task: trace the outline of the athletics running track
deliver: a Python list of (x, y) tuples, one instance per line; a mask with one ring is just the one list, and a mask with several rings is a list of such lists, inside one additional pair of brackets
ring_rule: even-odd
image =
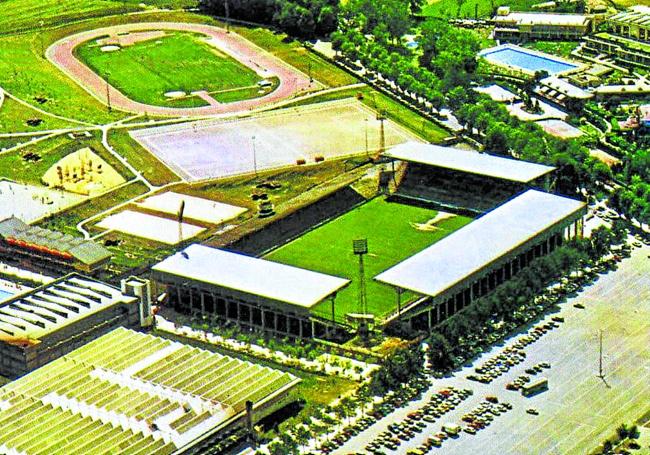
[(56, 42), (47, 49), (46, 57), (56, 66), (102, 103), (107, 104), (107, 83), (103, 79), (73, 55), (74, 48), (87, 41), (108, 35), (151, 30), (170, 30), (200, 33), (210, 37), (212, 42), (217, 42), (220, 50), (235, 58), (241, 63), (256, 72), (263, 69), (278, 77), (280, 82), (276, 89), (265, 96), (249, 100), (191, 108), (175, 108), (149, 105), (132, 100), (113, 87), (108, 87), (111, 106), (116, 109), (132, 113), (174, 117), (185, 116), (204, 116), (244, 112), (281, 101), (309, 89), (311, 84), (307, 76), (256, 45), (236, 34), (217, 27), (202, 24), (162, 22), (134, 23), (96, 29), (71, 35)]

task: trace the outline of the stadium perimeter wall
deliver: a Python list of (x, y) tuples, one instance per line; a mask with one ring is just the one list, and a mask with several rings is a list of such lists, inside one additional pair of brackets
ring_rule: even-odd
[(302, 207), (278, 220), (244, 236), (227, 246), (227, 249), (250, 255), (259, 256), (288, 242), (298, 237), (328, 221), (347, 212), (367, 200), (350, 186), (346, 186), (325, 196), (312, 204)]

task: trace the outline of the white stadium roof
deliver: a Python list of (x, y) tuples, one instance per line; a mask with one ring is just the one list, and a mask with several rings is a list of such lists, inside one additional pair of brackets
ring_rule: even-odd
[(376, 276), (377, 281), (425, 295), (436, 296), (492, 263), (568, 217), (583, 209), (585, 205), (583, 202), (535, 190), (529, 190), (519, 196), (507, 202), (417, 254)]
[(574, 14), (565, 14), (518, 12), (511, 12), (510, 14), (502, 16), (497, 15), (493, 19), (497, 24), (504, 23), (514, 23), (518, 25), (544, 25), (567, 26), (586, 26), (591, 19), (589, 16)]
[(349, 280), (228, 251), (212, 248), (193, 243), (182, 252), (176, 253), (153, 267), (154, 271), (173, 275), (274, 300), (307, 308), (311, 308), (350, 283)]
[(413, 162), (491, 177), (501, 179), (524, 183), (532, 181), (554, 170), (554, 167), (508, 158), (470, 151), (435, 145), (412, 142), (408, 142), (392, 148), (382, 155), (399, 160)]

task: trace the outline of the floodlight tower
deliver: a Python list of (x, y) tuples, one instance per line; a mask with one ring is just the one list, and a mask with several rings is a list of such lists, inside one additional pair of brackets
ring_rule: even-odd
[(599, 378), (604, 380), (603, 367), (603, 331), (601, 328), (599, 335), (599, 372), (598, 376)]
[(385, 127), (384, 123), (386, 119), (385, 115), (383, 110), (379, 110), (377, 114), (377, 119), (380, 123), (380, 128), (379, 149), (375, 159), (378, 159), (381, 154), (385, 152), (385, 145), (386, 147), (385, 138)]
[(178, 217), (178, 228), (179, 240), (179, 244), (181, 244), (183, 240), (182, 229), (183, 220), (185, 207), (185, 201), (184, 198), (181, 202), (177, 215)]
[(364, 255), (368, 253), (368, 247), (367, 238), (361, 239), (353, 240), (353, 253), (359, 257), (359, 305), (361, 314), (367, 314), (366, 288), (365, 279)]

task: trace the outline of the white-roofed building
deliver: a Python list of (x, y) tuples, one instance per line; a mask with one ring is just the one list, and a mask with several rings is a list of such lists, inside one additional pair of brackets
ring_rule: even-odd
[(422, 251), (376, 276), (375, 280), (392, 286), (396, 289), (398, 302), (403, 291), (408, 290), (427, 297), (399, 304), (400, 309), (393, 317), (409, 320), (416, 328), (429, 328), (468, 305), (475, 299), (489, 293), (497, 286), (510, 278), (533, 260), (552, 251), (566, 239), (582, 235), (582, 219), (586, 211), (586, 204), (580, 201), (535, 190), (528, 190)]
[(497, 84), (492, 84), (487, 86), (479, 87), (474, 88), (474, 91), (484, 94), (490, 97), (493, 101), (501, 103), (505, 103), (510, 104), (521, 99), (518, 95), (504, 88)]
[(438, 167), (521, 183), (529, 183), (536, 180), (553, 171), (555, 167), (510, 158), (454, 148), (422, 143), (409, 142), (395, 147), (384, 153), (384, 156), (402, 161), (415, 162), (431, 166)]
[(504, 201), (530, 187), (548, 188), (549, 178), (555, 167), (474, 151), (421, 143), (405, 143), (389, 150), (382, 155), (396, 162), (408, 163), (394, 196), (420, 203), (426, 203), (441, 210), (465, 213), (472, 215), (481, 214), (492, 209)]
[(214, 316), (285, 335), (300, 337), (311, 337), (324, 331), (331, 325), (335, 326), (334, 316), (330, 322), (314, 317), (311, 312), (315, 306), (329, 299), (335, 312), (335, 299), (337, 292), (349, 284), (349, 280), (220, 249), (194, 244), (155, 265), (152, 270), (154, 280), (167, 289), (168, 302), (179, 312)]
[(11, 377), (16, 377), (38, 368), (118, 326), (139, 327), (150, 323), (149, 314), (143, 314), (142, 309), (150, 308), (150, 289), (148, 281), (133, 278), (123, 281), (123, 290), (94, 279), (74, 273), (0, 303), (0, 375)]
[(499, 9), (493, 20), (495, 25), (494, 34), (494, 39), (501, 40), (508, 40), (525, 41), (537, 39), (548, 40), (578, 40), (591, 31), (592, 17), (585, 15), (575, 14), (516, 12), (512, 12), (508, 9)]

